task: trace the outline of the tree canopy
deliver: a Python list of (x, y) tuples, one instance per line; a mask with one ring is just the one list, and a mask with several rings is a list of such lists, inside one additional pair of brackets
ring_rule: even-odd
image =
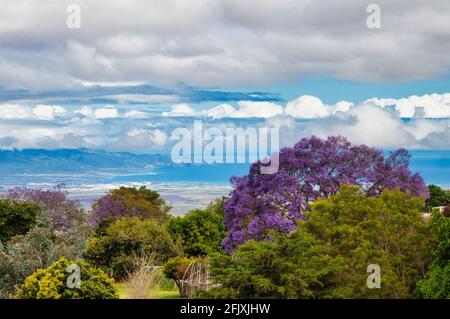
[(208, 209), (203, 210), (199, 209), (195, 209), (182, 216), (171, 218), (165, 227), (171, 235), (175, 242), (180, 244), (185, 254), (189, 256), (205, 256), (215, 252), (223, 251), (221, 243), (225, 235), (225, 227), (223, 223), (223, 216)]
[[(424, 198), (417, 198), (398, 190), (386, 190), (376, 197), (369, 196), (357, 186), (342, 185), (336, 194), (327, 199), (319, 200), (310, 206), (310, 211), (304, 214), (309, 218), (300, 222), (297, 230), (288, 234), (273, 231), (271, 241), (259, 241), (251, 240), (237, 248), (233, 255), (224, 255), (212, 257), (211, 265), (213, 277), (221, 286), (211, 292), (217, 296), (235, 298), (399, 298), (417, 297), (416, 282), (423, 278), (430, 260), (431, 241), (427, 227), (420, 216)], [(378, 265), (381, 270), (381, 288), (371, 290), (367, 285), (367, 269), (368, 265)]]
[(150, 219), (161, 224), (167, 221), (170, 217), (169, 212), (171, 207), (162, 199), (158, 193), (148, 189), (144, 186), (139, 188), (129, 187), (122, 187), (113, 190), (99, 199), (93, 204), (92, 211), (90, 218), (90, 224), (97, 225), (102, 221), (107, 220), (113, 220), (124, 217), (137, 217), (143, 219)]
[(270, 238), (271, 230), (286, 232), (296, 230), (296, 221), (304, 219), (304, 212), (308, 210), (309, 205), (317, 199), (327, 198), (334, 195), (342, 184), (350, 184), (357, 185), (369, 196), (379, 196), (385, 188), (390, 189), (397, 188), (416, 196), (428, 196), (428, 191), (421, 175), (411, 173), (409, 169), (409, 153), (405, 150), (397, 150), (386, 158), (381, 151), (362, 145), (355, 146), (342, 137), (330, 137), (325, 140), (315, 137), (302, 139), (292, 147), (282, 149), (279, 154), (279, 170), (274, 174), (261, 174), (261, 169), (265, 164), (259, 161), (252, 165), (247, 176), (231, 178), (233, 189), (225, 205), (224, 214), (224, 220), (228, 233), (223, 243), (228, 252), (232, 251), (239, 245), (250, 239), (262, 240)]
[(104, 229), (89, 239), (85, 256), (86, 259), (109, 270), (116, 279), (121, 279), (134, 270), (136, 257), (144, 257), (154, 255), (156, 262), (161, 264), (171, 257), (178, 255), (178, 250), (167, 231), (162, 226), (151, 220), (142, 220), (136, 217), (118, 219), (110, 224)]

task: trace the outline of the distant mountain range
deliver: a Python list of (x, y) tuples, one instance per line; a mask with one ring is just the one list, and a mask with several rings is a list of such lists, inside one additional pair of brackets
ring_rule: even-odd
[(158, 154), (136, 154), (125, 152), (110, 152), (97, 150), (81, 149), (63, 149), (55, 150), (33, 149), (25, 149), (23, 150), (0, 150), (0, 174), (29, 173), (85, 173), (91, 171), (99, 171), (130, 170), (164, 166), (171, 164), (169, 156)]

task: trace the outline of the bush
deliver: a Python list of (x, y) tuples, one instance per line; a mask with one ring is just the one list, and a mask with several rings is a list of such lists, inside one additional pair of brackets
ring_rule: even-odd
[(15, 236), (4, 246), (0, 248), (0, 297), (9, 298), (14, 291), (15, 286), (23, 283), (24, 279), (40, 268), (46, 268), (61, 257), (65, 257), (69, 259), (79, 259), (84, 251), (86, 239), (90, 232), (85, 228), (72, 229), (63, 233), (58, 232), (54, 233), (46, 228), (34, 228), (25, 235)]
[(151, 255), (155, 256), (155, 262), (161, 264), (169, 258), (178, 255), (178, 250), (170, 236), (164, 228), (153, 221), (147, 220), (142, 220), (136, 217), (119, 219), (106, 227), (103, 231), (98, 233), (88, 241), (85, 257), (97, 265), (109, 270), (115, 279), (123, 279), (129, 273), (134, 271), (136, 257), (147, 256)]
[(102, 221), (107, 220), (115, 220), (124, 217), (137, 217), (141, 219), (149, 219), (161, 224), (167, 221), (170, 216), (168, 213), (171, 207), (167, 205), (157, 192), (152, 191), (143, 186), (138, 189), (129, 187), (122, 187), (113, 190), (95, 202), (92, 207), (92, 212), (89, 221), (91, 225), (96, 226)]
[(180, 243), (185, 254), (192, 256), (205, 256), (215, 252), (222, 252), (221, 242), (225, 235), (225, 227), (223, 223), (223, 216), (209, 210), (203, 210), (197, 209), (191, 211), (184, 216), (180, 217), (174, 217), (167, 223), (166, 228), (175, 242)]
[[(103, 271), (91, 266), (83, 260), (70, 261), (65, 258), (61, 258), (47, 268), (38, 270), (26, 279), (24, 283), (18, 290), (17, 297), (23, 299), (114, 299), (118, 298), (118, 294), (113, 285), (113, 280), (108, 277)], [(72, 272), (68, 270), (69, 265), (74, 264), (80, 267), (80, 287), (68, 288), (67, 281)]]
[(13, 236), (26, 234), (36, 223), (36, 217), (40, 212), (40, 207), (32, 203), (22, 202), (18, 202), (7, 199), (0, 200), (0, 241), (4, 244), (12, 238)]
[(163, 267), (163, 274), (169, 279), (173, 279), (178, 287), (181, 298), (191, 298), (199, 291), (205, 288), (208, 284), (208, 276), (206, 259), (202, 258), (196, 258), (192, 257), (190, 258), (182, 256), (178, 256), (168, 260)]

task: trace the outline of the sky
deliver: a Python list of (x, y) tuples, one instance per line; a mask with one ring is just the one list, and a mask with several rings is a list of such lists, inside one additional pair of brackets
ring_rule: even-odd
[[(171, 133), (177, 127), (190, 128), (195, 120), (202, 120), (208, 127), (280, 127), (282, 145), (289, 145), (305, 136), (343, 135), (353, 142), (381, 148), (450, 149), (450, 1), (401, 0), (391, 1), (235, 0), (153, 0), (149, 1), (127, 0), (0, 0), (0, 149), (46, 148), (88, 148), (114, 151), (153, 152), (167, 151), (172, 146)], [(374, 2), (379, 10), (379, 27), (369, 27), (368, 22), (376, 12), (367, 9)]]

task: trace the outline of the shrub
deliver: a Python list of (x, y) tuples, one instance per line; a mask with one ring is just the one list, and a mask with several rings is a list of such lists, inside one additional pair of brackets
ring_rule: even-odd
[(23, 202), (18, 202), (7, 199), (0, 200), (0, 241), (4, 244), (16, 235), (22, 235), (28, 232), (36, 223), (36, 216), (39, 214), (40, 210), (39, 206), (31, 203)]
[[(24, 283), (18, 290), (17, 297), (23, 299), (113, 299), (118, 298), (118, 294), (113, 285), (113, 280), (108, 277), (104, 272), (90, 265), (82, 260), (70, 261), (65, 258), (61, 258), (47, 268), (38, 270), (26, 279)], [(67, 281), (72, 273), (68, 267), (72, 264), (77, 265), (80, 269), (80, 284), (79, 288), (75, 287), (71, 288), (67, 285)]]
[(107, 226), (103, 232), (98, 233), (88, 241), (85, 257), (97, 265), (109, 270), (116, 279), (123, 279), (129, 272), (133, 272), (136, 266), (134, 262), (136, 257), (154, 255), (156, 263), (161, 264), (169, 258), (178, 255), (178, 250), (167, 231), (161, 225), (149, 220), (142, 220), (136, 217), (119, 219)]
[(40, 268), (46, 268), (61, 257), (65, 257), (69, 259), (77, 259), (81, 257), (85, 247), (85, 241), (90, 232), (89, 230), (83, 227), (64, 232), (52, 232), (46, 228), (34, 228), (25, 235), (15, 236), (4, 246), (0, 248), (0, 297), (10, 298), (15, 286), (23, 283), (24, 279)]
[(182, 256), (178, 256), (168, 260), (164, 265), (163, 270), (163, 274), (168, 278), (174, 280), (179, 290), (180, 296), (182, 298), (191, 298), (199, 291), (208, 286), (209, 280), (207, 269), (207, 263), (206, 259), (197, 257), (196, 258), (192, 257), (190, 258)]

